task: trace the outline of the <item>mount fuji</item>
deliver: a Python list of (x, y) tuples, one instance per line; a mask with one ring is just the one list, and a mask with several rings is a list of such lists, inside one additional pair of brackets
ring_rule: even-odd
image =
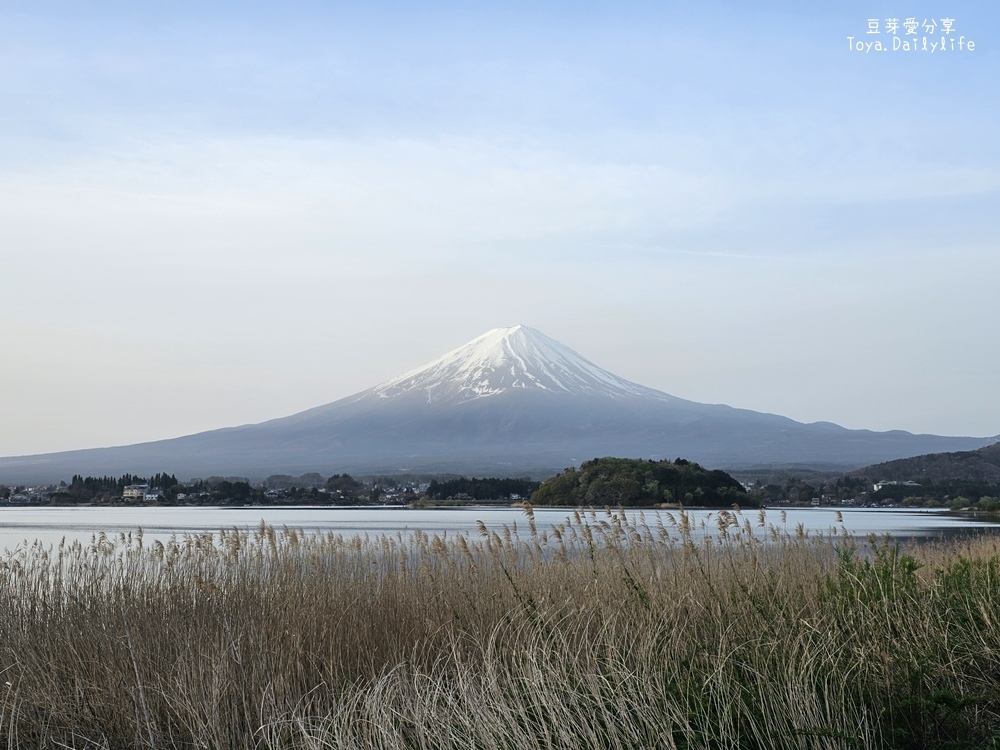
[(665, 458), (684, 457), (712, 467), (729, 468), (789, 464), (851, 468), (931, 452), (973, 450), (992, 443), (998, 438), (969, 438), (851, 430), (826, 422), (806, 424), (772, 414), (689, 401), (620, 378), (536, 330), (519, 326), (494, 329), (427, 364), (354, 395), (285, 418), (142, 444), (0, 459), (0, 483), (63, 480), (76, 473), (95, 475), (168, 471), (182, 476), (235, 475), (258, 479), (275, 473), (298, 474), (308, 471), (365, 473), (410, 472), (459, 472), (492, 475), (543, 475), (597, 456)]

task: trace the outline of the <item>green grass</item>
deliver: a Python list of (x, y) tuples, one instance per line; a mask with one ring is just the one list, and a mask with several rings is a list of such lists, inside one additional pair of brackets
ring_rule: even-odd
[(265, 527), (146, 544), (140, 534), (47, 550), (39, 546), (17, 551), (0, 564), (0, 747), (49, 748), (695, 748), (1000, 748), (1000, 548), (992, 538), (901, 551), (885, 540), (859, 546), (837, 535), (817, 538), (767, 528), (767, 518), (720, 512), (714, 541), (695, 536), (684, 514), (650, 515), (632, 523), (622, 513), (573, 514), (556, 530), (536, 532), (530, 510), (516, 529), (482, 529), (479, 537), (373, 537), (348, 539)]

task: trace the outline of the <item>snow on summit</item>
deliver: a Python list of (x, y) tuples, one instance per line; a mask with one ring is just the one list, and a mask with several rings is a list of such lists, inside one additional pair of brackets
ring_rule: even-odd
[(572, 350), (534, 329), (522, 325), (493, 329), (435, 360), (423, 366), (376, 386), (371, 392), (384, 399), (421, 391), (425, 392), (429, 403), (445, 400), (468, 400), (492, 396), (519, 389), (533, 389), (554, 392), (620, 397), (656, 394), (663, 398), (667, 395), (623, 379), (593, 364)]

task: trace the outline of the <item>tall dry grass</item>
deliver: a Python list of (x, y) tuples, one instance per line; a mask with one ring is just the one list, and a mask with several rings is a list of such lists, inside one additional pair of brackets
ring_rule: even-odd
[(479, 537), (371, 537), (350, 539), (267, 527), (146, 544), (140, 533), (48, 550), (36, 546), (14, 552), (0, 566), (0, 745), (22, 748), (731, 748), (1000, 748), (1000, 552), (994, 539), (903, 551), (884, 541), (861, 546), (834, 534), (819, 538), (769, 529), (765, 517), (718, 513), (714, 538), (697, 535), (684, 514), (649, 515), (631, 523), (622, 513), (574, 514), (562, 526), (540, 533), (529, 510), (519, 527), (481, 530)]

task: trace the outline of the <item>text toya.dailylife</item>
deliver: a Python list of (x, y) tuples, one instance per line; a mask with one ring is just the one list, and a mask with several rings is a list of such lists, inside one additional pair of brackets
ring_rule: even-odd
[(976, 48), (975, 41), (961, 36), (956, 38), (942, 36), (937, 40), (924, 36), (919, 38), (907, 39), (894, 36), (890, 42), (883, 43), (881, 40), (869, 41), (853, 36), (848, 36), (849, 49), (854, 52), (868, 53), (873, 52), (919, 52), (932, 54), (946, 52), (974, 52)]

